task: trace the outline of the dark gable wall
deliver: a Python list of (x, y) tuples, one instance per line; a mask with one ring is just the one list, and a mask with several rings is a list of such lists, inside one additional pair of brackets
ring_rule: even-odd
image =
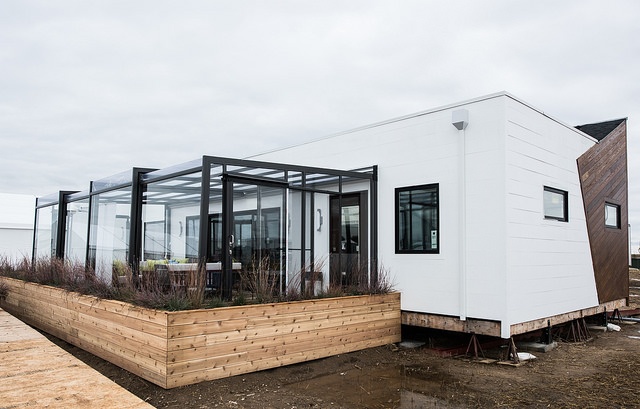
[[(624, 120), (604, 138), (581, 156), (577, 161), (587, 221), (588, 234), (590, 243), (597, 290), (600, 303), (629, 297), (628, 248), (627, 146), (627, 131), (626, 120)], [(621, 229), (605, 228), (604, 219), (604, 201), (620, 205)]]

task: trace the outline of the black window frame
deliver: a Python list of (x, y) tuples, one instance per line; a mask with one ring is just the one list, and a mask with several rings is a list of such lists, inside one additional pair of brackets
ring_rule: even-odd
[(190, 216), (186, 216), (185, 223), (185, 257), (191, 261), (197, 261), (199, 257), (198, 253), (199, 249), (199, 245), (198, 241), (199, 239), (200, 219), (200, 215), (194, 215)]
[[(621, 206), (618, 204), (612, 202), (606, 201), (605, 200), (604, 207), (604, 224), (606, 228), (613, 229), (621, 229)], [(616, 211), (616, 225), (611, 225), (607, 223), (607, 207), (611, 207), (615, 209)]]
[[(440, 254), (440, 239), (441, 235), (440, 228), (440, 212), (439, 183), (433, 183), (429, 184), (419, 185), (396, 188), (395, 191), (395, 254)], [(401, 222), (400, 199), (401, 194), (407, 192), (416, 191), (418, 190), (434, 190), (436, 201), (435, 205), (434, 205), (436, 213), (435, 222), (435, 231), (437, 232), (436, 243), (436, 248), (426, 249), (424, 247), (416, 249), (412, 248), (400, 248), (401, 234)], [(411, 210), (407, 213), (411, 215)], [(409, 228), (411, 228), (411, 223), (409, 223)], [(423, 244), (425, 239), (423, 236)], [(409, 237), (412, 235), (409, 232)], [(413, 247), (411, 244), (409, 247)]]
[(554, 220), (564, 222), (569, 222), (568, 201), (568, 191), (563, 190), (547, 186), (543, 186), (543, 195), (544, 197), (544, 192), (554, 193), (555, 194), (562, 195), (563, 199), (563, 216), (561, 217), (556, 216), (552, 215), (548, 215), (544, 200), (543, 196), (543, 211), (545, 221), (546, 220)]

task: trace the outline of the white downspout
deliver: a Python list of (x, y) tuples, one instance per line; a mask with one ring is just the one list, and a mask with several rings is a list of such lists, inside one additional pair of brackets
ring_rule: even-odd
[(452, 124), (462, 133), (460, 146), (459, 171), (459, 231), (460, 235), (459, 240), (459, 301), (460, 308), (459, 317), (461, 321), (467, 320), (467, 235), (466, 220), (467, 216), (466, 177), (466, 134), (465, 130), (468, 124), (469, 111), (465, 109), (461, 109), (452, 112)]

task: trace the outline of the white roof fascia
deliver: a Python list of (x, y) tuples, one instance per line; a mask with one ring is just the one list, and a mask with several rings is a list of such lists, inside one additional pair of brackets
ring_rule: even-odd
[(292, 145), (267, 151), (246, 157), (247, 159), (279, 151), (294, 147), (302, 146), (324, 140), (333, 138), (342, 135), (356, 132), (389, 124), (430, 114), (460, 107), (483, 101), (501, 97), (507, 97), (537, 112), (551, 120), (571, 130), (597, 144), (597, 140), (574, 127), (563, 122), (547, 114), (543, 111), (505, 91), (501, 91), (495, 93), (467, 100), (438, 107), (423, 111), (370, 124), (344, 131), (339, 132), (297, 144)]

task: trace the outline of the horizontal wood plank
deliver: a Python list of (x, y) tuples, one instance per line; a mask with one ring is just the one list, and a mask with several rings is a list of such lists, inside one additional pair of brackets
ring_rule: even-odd
[(219, 308), (207, 310), (169, 312), (150, 310), (115, 301), (104, 300), (72, 293), (59, 289), (0, 277), (10, 285), (9, 293), (2, 305), (22, 315), (26, 321), (39, 328), (163, 387), (167, 388), (305, 361), (400, 341), (400, 294), (342, 297), (294, 302)]

